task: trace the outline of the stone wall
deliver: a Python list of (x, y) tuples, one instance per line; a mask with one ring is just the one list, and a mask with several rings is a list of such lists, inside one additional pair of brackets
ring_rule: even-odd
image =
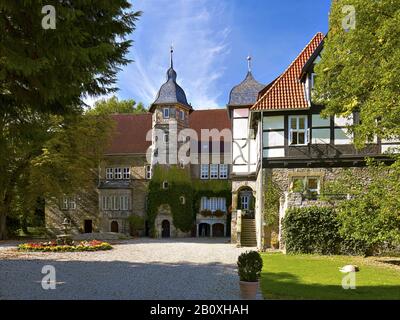
[(272, 177), (272, 181), (276, 183), (282, 192), (286, 192), (289, 191), (292, 178), (296, 176), (308, 176), (321, 177), (321, 190), (325, 183), (329, 181), (333, 181), (339, 177), (341, 173), (345, 170), (351, 170), (355, 175), (361, 179), (368, 179), (367, 168), (363, 167), (340, 168), (334, 167), (336, 168), (274, 168), (264, 169), (268, 177)]
[(46, 228), (51, 235), (56, 235), (61, 233), (62, 223), (66, 217), (71, 223), (71, 233), (76, 234), (84, 232), (84, 220), (92, 220), (92, 224), (93, 232), (97, 232), (101, 231), (101, 223), (99, 215), (98, 200), (98, 194), (96, 188), (93, 188), (92, 191), (83, 192), (76, 195), (75, 197), (76, 205), (76, 209), (67, 210), (63, 210), (61, 206), (61, 199), (50, 198), (52, 199), (46, 199), (45, 208), (45, 222)]

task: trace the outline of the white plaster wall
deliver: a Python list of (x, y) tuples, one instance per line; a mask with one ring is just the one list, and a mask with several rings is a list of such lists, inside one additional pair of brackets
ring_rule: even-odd
[(265, 158), (269, 158), (284, 157), (285, 155), (285, 153), (284, 148), (273, 148), (275, 149), (271, 149), (263, 150), (263, 157)]

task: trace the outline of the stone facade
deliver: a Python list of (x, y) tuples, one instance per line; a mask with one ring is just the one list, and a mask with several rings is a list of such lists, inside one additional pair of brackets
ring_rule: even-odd
[(74, 196), (74, 200), (76, 204), (75, 208), (67, 207), (69, 208), (63, 208), (63, 199), (46, 199), (45, 212), (45, 218), (47, 231), (53, 235), (61, 234), (62, 224), (65, 218), (71, 222), (71, 233), (76, 234), (85, 232), (85, 220), (88, 224), (90, 223), (93, 232), (98, 232), (102, 230), (101, 218), (98, 213), (99, 212), (98, 203), (98, 193), (95, 187), (91, 191), (83, 192)]

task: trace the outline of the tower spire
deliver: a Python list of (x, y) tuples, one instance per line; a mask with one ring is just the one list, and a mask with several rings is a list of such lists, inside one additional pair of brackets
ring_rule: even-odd
[(170, 67), (173, 68), (173, 55), (174, 49), (172, 44), (171, 43), (170, 50)]
[(251, 55), (248, 55), (247, 58), (248, 68), (248, 72), (251, 72), (251, 62), (252, 58)]

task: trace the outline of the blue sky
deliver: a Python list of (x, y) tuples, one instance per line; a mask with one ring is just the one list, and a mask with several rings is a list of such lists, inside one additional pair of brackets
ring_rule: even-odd
[[(169, 48), (172, 43), (174, 47), (174, 67), (178, 75), (177, 81), (185, 91), (188, 100), (195, 109), (206, 109), (226, 106), (231, 88), (242, 81), (247, 71), (246, 57), (250, 54), (253, 58), (252, 67), (253, 74), (259, 82), (267, 84), (280, 74), (318, 31), (326, 33), (328, 29), (328, 14), (331, 0), (145, 0), (132, 0), (134, 10), (140, 10), (144, 12), (137, 24), (137, 30), (130, 36), (134, 43), (128, 56), (135, 61), (124, 67), (118, 76), (118, 97), (122, 99), (132, 99), (143, 102), (147, 105), (151, 104), (160, 86), (165, 80), (165, 74), (169, 64)], [(90, 104), (94, 99), (88, 99)]]

